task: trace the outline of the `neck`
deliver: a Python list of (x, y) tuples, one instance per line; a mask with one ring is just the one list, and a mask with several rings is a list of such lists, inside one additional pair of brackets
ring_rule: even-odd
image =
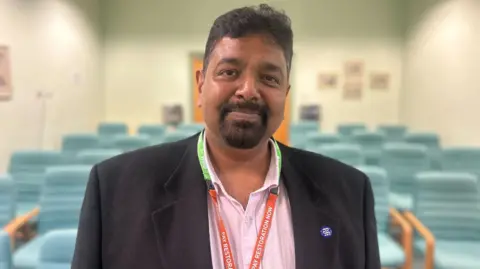
[(224, 142), (222, 138), (217, 137), (207, 130), (206, 129), (205, 136), (210, 158), (215, 167), (219, 170), (226, 170), (242, 168), (248, 168), (252, 170), (262, 171), (269, 168), (270, 162), (270, 155), (269, 140), (262, 141), (260, 144), (255, 147), (250, 149), (239, 149), (231, 147)]

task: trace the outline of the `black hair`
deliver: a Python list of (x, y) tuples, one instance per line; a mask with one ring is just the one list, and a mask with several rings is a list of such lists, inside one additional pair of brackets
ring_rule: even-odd
[(293, 54), (293, 32), (291, 28), (291, 19), (283, 12), (278, 11), (266, 4), (261, 4), (257, 7), (253, 6), (234, 9), (218, 17), (214, 22), (210, 30), (205, 50), (203, 62), (203, 69), (205, 71), (209, 63), (210, 56), (215, 46), (216, 42), (225, 37), (238, 38), (246, 36), (250, 34), (267, 34), (278, 45), (282, 48), (287, 64), (287, 70), (290, 71)]

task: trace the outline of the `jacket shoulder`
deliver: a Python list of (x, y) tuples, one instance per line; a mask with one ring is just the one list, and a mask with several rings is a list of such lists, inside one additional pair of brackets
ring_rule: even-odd
[(367, 178), (365, 174), (358, 169), (354, 167), (329, 157), (317, 153), (295, 148), (285, 147), (290, 162), (309, 178), (317, 183), (324, 185), (329, 183), (329, 181), (334, 181), (334, 184), (346, 185), (353, 187), (359, 187), (364, 185)]
[(125, 153), (119, 155), (104, 161), (96, 165), (98, 176), (100, 180), (107, 184), (111, 184), (113, 180), (118, 180), (124, 178), (154, 178), (161, 181), (166, 181), (175, 170), (187, 151), (187, 148), (197, 141), (197, 135), (175, 142), (152, 146)]

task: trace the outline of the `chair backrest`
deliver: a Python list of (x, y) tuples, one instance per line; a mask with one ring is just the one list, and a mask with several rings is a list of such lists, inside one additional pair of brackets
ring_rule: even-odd
[(145, 124), (143, 125), (142, 125), (138, 128), (137, 133), (140, 135), (147, 135), (153, 138), (162, 138), (166, 131), (166, 127), (165, 125), (155, 124)]
[(403, 125), (386, 124), (382, 124), (378, 126), (378, 131), (384, 133), (387, 141), (392, 142), (402, 141), (407, 131), (407, 127)]
[(63, 136), (62, 141), (62, 151), (71, 153), (75, 154), (82, 150), (89, 149), (100, 148), (100, 143), (99, 136), (95, 134), (69, 134)]
[(98, 135), (110, 137), (118, 135), (124, 135), (128, 134), (128, 127), (125, 123), (115, 122), (103, 122), (98, 125), (97, 130)]
[(45, 180), (45, 184), (40, 201), (40, 205), (41, 209), (38, 218), (38, 233), (41, 234), (56, 229), (64, 229), (77, 228), (79, 219), (80, 210), (82, 205), (86, 187), (89, 176), (91, 170), (91, 166), (77, 166), (52, 167), (47, 170)]
[(94, 149), (90, 150), (85, 150), (78, 153), (77, 158), (79, 164), (84, 165), (94, 165), (118, 155), (119, 155), (123, 152), (121, 150), (109, 149)]
[(353, 144), (344, 144), (338, 143), (340, 144), (335, 144), (323, 145), (317, 148), (316, 152), (337, 160), (346, 164), (353, 165), (353, 166), (362, 165), (365, 163), (365, 160), (360, 146)]
[(178, 141), (186, 138), (190, 136), (192, 134), (190, 133), (177, 130), (176, 131), (168, 132), (165, 134), (162, 142), (165, 143), (177, 142)]
[(70, 269), (74, 253), (75, 246), (77, 234), (77, 230), (73, 229), (68, 230), (58, 230), (49, 232), (45, 235), (44, 242), (40, 249), (39, 262), (36, 268), (39, 269)]
[(442, 170), (449, 171), (470, 172), (480, 176), (480, 148), (470, 147), (472, 148), (452, 147), (443, 150), (442, 155)]
[(414, 187), (415, 179), (414, 175), (419, 172), (428, 171), (430, 170), (430, 160), (428, 156), (426, 147), (422, 145), (409, 144), (403, 143), (387, 143), (384, 147), (380, 162), (381, 166), (386, 169), (389, 176), (390, 186), (390, 190), (397, 193), (412, 194)]
[(337, 144), (342, 142), (342, 137), (336, 134), (331, 134), (315, 132), (311, 132), (313, 133), (308, 133), (306, 138), (307, 140), (307, 147), (313, 149), (322, 145), (329, 144)]
[(15, 216), (15, 190), (14, 183), (10, 176), (6, 175), (0, 175), (0, 230), (10, 222)]
[(365, 150), (381, 150), (385, 142), (385, 135), (379, 132), (378, 132), (356, 131), (352, 136), (354, 142), (358, 144)]
[(63, 153), (56, 151), (17, 151), (12, 154), (8, 170), (15, 183), (17, 194), (17, 202), (22, 203), (38, 203), (40, 193), (40, 189), (43, 184), (45, 172), (48, 167), (62, 165), (66, 162)]
[(352, 136), (355, 132), (360, 131), (366, 131), (367, 129), (365, 124), (359, 123), (349, 123), (347, 124), (339, 124), (337, 128), (337, 132), (342, 135), (345, 136)]
[(370, 181), (372, 188), (375, 200), (375, 212), (377, 223), (377, 230), (380, 232), (387, 232), (389, 224), (389, 183), (387, 173), (384, 169), (380, 167), (370, 166), (356, 166), (359, 170), (366, 174)]
[(454, 240), (460, 241), (463, 240), (480, 240), (480, 197), (478, 181), (478, 177), (472, 174), (456, 172), (425, 172), (417, 174), (414, 206), (414, 212), (419, 220), (432, 232), (437, 239)]
[(12, 254), (10, 237), (9, 237), (8, 233), (0, 229), (0, 269), (12, 269)]
[(148, 136), (116, 136), (113, 140), (113, 147), (122, 151), (125, 152), (131, 151), (142, 148), (152, 145), (152, 142)]
[(185, 123), (183, 124), (179, 124), (181, 125), (177, 126), (176, 130), (179, 131), (186, 133), (189, 133), (189, 135), (192, 135), (201, 131), (205, 128), (204, 125), (205, 124), (195, 123)]
[(440, 147), (440, 140), (438, 135), (434, 133), (409, 133), (411, 134), (406, 134), (404, 139), (406, 143), (420, 144), (426, 146), (428, 150), (438, 150)]
[(304, 149), (307, 145), (307, 134), (310, 133), (318, 133), (320, 129), (319, 127), (319, 123), (316, 121), (299, 121), (301, 122), (292, 123), (290, 126), (290, 141), (291, 146)]

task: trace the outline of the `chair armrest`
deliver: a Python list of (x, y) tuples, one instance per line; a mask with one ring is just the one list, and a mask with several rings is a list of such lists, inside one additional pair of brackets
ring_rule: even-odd
[(404, 216), (407, 220), (414, 228), (420, 235), (422, 237), (423, 237), (426, 243), (425, 260), (425, 269), (434, 269), (434, 256), (435, 244), (435, 240), (434, 236), (427, 227), (423, 225), (423, 224), (413, 213), (409, 212), (404, 212)]
[(404, 250), (406, 260), (402, 269), (411, 269), (413, 265), (413, 256), (412, 243), (413, 233), (411, 225), (408, 222), (399, 212), (399, 211), (394, 208), (390, 208), (390, 213), (392, 220), (394, 224), (400, 226), (401, 230), (401, 243)]
[(4, 230), (9, 234), (10, 238), (14, 238), (17, 231), (25, 225), (25, 224), (39, 213), (40, 209), (38, 207), (22, 216), (18, 217), (12, 221), (4, 227)]

